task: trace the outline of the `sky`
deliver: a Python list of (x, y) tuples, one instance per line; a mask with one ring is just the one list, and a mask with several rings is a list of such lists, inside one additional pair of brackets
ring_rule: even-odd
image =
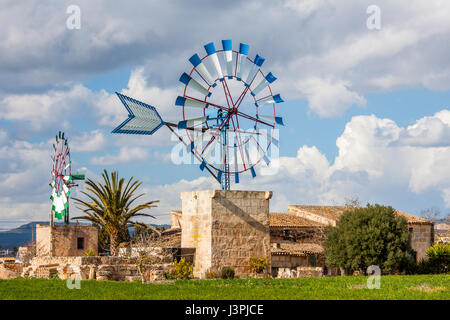
[[(61, 129), (69, 137), (73, 171), (85, 173), (88, 178), (99, 181), (103, 169), (116, 170), (125, 178), (133, 176), (142, 181), (143, 200), (160, 200), (159, 206), (149, 211), (157, 217), (146, 222), (165, 223), (170, 222), (170, 210), (181, 208), (180, 191), (220, 188), (219, 184), (194, 164), (173, 164), (170, 155), (176, 143), (167, 128), (162, 128), (151, 136), (114, 135), (110, 132), (128, 116), (114, 92), (120, 92), (156, 107), (164, 120), (176, 122), (182, 119), (182, 110), (174, 104), (176, 97), (184, 91), (178, 77), (192, 68), (188, 60), (194, 53), (205, 55), (203, 45), (213, 41), (219, 49), (223, 39), (232, 39), (236, 51), (240, 42), (250, 44), (249, 57), (259, 54), (265, 58), (263, 70), (272, 72), (278, 78), (271, 86), (286, 101), (275, 106), (285, 125), (279, 129), (279, 157), (271, 162), (278, 167), (276, 174), (264, 175), (259, 166), (254, 180), (247, 171), (232, 189), (273, 191), (270, 207), (272, 212), (285, 212), (290, 204), (342, 205), (349, 199), (358, 198), (361, 203), (380, 203), (416, 215), (428, 208), (438, 208), (443, 216), (450, 211), (450, 2), (437, 0), (383, 1), (316, 0), (226, 1), (28, 1), (0, 0), (0, 189), (0, 231), (31, 221), (47, 220), (50, 212), (51, 146), (56, 133)], [(75, 21), (72, 5), (79, 9), (79, 28), (73, 28)], [(71, 216), (79, 215), (79, 209), (71, 201)], [(82, 182), (72, 193), (76, 198), (84, 187)]]

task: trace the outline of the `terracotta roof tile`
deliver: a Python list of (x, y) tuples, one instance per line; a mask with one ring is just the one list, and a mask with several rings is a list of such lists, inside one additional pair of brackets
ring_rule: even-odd
[(323, 253), (323, 246), (313, 243), (280, 243), (279, 245), (280, 247), (275, 248), (271, 247), (271, 253), (275, 255), (294, 255), (299, 256), (311, 254), (319, 254)]
[(269, 223), (270, 227), (294, 227), (292, 228), (299, 227), (307, 227), (312, 226), (319, 227), (324, 226), (324, 224), (306, 219), (292, 214), (282, 213), (269, 213)]
[(342, 206), (330, 206), (308, 205), (291, 205), (288, 207), (293, 207), (302, 210), (328, 218), (328, 219), (336, 221), (341, 215), (348, 207)]
[(407, 219), (408, 223), (415, 224), (429, 224), (433, 223), (433, 222), (424, 218), (419, 217), (414, 215), (409, 214), (396, 210), (395, 211), (397, 215), (405, 217)]

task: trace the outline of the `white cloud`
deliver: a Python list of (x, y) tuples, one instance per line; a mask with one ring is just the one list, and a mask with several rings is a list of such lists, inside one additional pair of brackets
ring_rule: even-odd
[(2, 144), (6, 143), (8, 136), (8, 135), (7, 131), (1, 128), (0, 129), (0, 144)]
[(425, 117), (419, 120), (414, 124), (401, 131), (400, 138), (397, 143), (400, 145), (415, 146), (432, 146), (437, 147), (446, 146), (450, 146), (450, 110), (443, 110), (430, 117)]
[(306, 17), (313, 13), (321, 7), (325, 5), (327, 1), (323, 0), (289, 0), (284, 3), (284, 7), (295, 10), (302, 18)]
[(149, 156), (148, 153), (145, 149), (138, 147), (122, 147), (117, 155), (108, 154), (104, 156), (97, 157), (93, 157), (90, 162), (91, 164), (96, 165), (113, 165), (122, 163), (133, 162), (138, 162), (142, 161), (147, 160)]
[(73, 137), (70, 142), (71, 150), (75, 152), (91, 152), (101, 150), (105, 147), (106, 143), (106, 139), (102, 132), (98, 130), (94, 130), (90, 132), (84, 132), (80, 135)]
[(12, 121), (22, 121), (28, 124), (34, 132), (48, 129), (48, 127), (61, 128), (60, 126), (67, 127), (67, 123), (70, 119), (70, 116), (80, 112), (82, 108), (80, 106), (94, 98), (92, 91), (79, 84), (72, 87), (68, 90), (52, 90), (43, 94), (16, 94), (6, 95), (0, 102), (0, 119)]
[(310, 109), (315, 112), (320, 116), (325, 117), (331, 117), (340, 115), (347, 109), (353, 105), (362, 106), (366, 104), (366, 100), (356, 92), (349, 90), (350, 83), (347, 81), (327, 79), (323, 79), (316, 77), (312, 77), (299, 82), (297, 86), (299, 90), (308, 100)]
[(446, 188), (442, 190), (442, 196), (444, 200), (446, 208), (450, 208), (450, 188)]

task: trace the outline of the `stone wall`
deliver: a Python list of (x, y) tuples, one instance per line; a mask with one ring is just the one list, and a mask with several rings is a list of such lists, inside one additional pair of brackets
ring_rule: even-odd
[(434, 224), (409, 224), (408, 227), (412, 231), (411, 244), (412, 248), (416, 251), (416, 260), (419, 261), (427, 257), (426, 250), (433, 244), (434, 240)]
[[(22, 277), (41, 278), (49, 279), (56, 275), (63, 280), (70, 278), (76, 278), (82, 280), (92, 279), (101, 280), (130, 281), (141, 280), (141, 276), (137, 267), (136, 260), (119, 257), (96, 256), (90, 257), (85, 256), (73, 257), (35, 257), (30, 266), (24, 268), (21, 275)], [(173, 270), (173, 263), (162, 263), (158, 264), (148, 265), (141, 266), (145, 281), (158, 281), (165, 280), (165, 273)]]
[(319, 267), (323, 268), (325, 264), (324, 258), (324, 254), (319, 254), (313, 255), (311, 254), (302, 256), (294, 255), (287, 255), (289, 254), (280, 255), (272, 254), (272, 268), (278, 268), (282, 267), (286, 268), (307, 267)]
[(45, 225), (36, 225), (36, 256), (82, 256), (87, 251), (91, 249), (96, 256), (98, 253), (98, 230), (95, 226), (75, 225), (55, 225), (52, 230), (53, 252), (50, 252), (50, 227)]
[(276, 274), (273, 275), (274, 277), (279, 278), (289, 278), (310, 277), (322, 277), (323, 275), (323, 269), (320, 267), (299, 267), (295, 268), (277, 268)]
[(268, 260), (268, 270), (270, 270), (270, 242), (269, 219), (269, 203), (272, 193), (260, 191), (246, 191), (207, 190), (205, 191), (181, 192), (182, 206), (182, 213), (181, 222), (182, 232), (181, 247), (186, 248), (195, 248), (193, 276), (203, 278), (208, 271), (220, 272), (223, 266), (233, 267), (237, 276), (244, 276), (251, 273), (249, 266), (251, 256), (264, 257)]

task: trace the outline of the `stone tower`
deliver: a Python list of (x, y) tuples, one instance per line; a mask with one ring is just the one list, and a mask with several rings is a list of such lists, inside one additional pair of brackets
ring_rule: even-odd
[(207, 271), (220, 272), (223, 266), (233, 267), (237, 276), (244, 276), (250, 273), (249, 263), (251, 257), (266, 257), (268, 262), (268, 271), (270, 271), (270, 241), (269, 218), (269, 201), (273, 192), (265, 191), (210, 190), (201, 191), (181, 192), (182, 206), (181, 225), (182, 229), (181, 248), (195, 248), (194, 265), (193, 276), (204, 278)]

